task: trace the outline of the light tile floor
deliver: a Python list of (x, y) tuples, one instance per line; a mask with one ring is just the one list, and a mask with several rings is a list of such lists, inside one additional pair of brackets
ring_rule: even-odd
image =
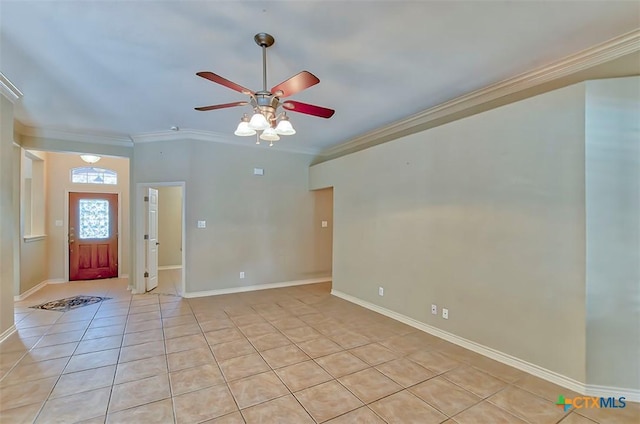
[(178, 269), (164, 269), (158, 271), (158, 286), (150, 293), (157, 294), (163, 294), (168, 295), (181, 296), (182, 292), (182, 268)]
[[(553, 403), (560, 393), (570, 398), (575, 393), (479, 355), (330, 295), (330, 283), (186, 300), (165, 294), (130, 295), (124, 279), (49, 285), (15, 306), (17, 332), (0, 345), (0, 423), (294, 423), (452, 423), (548, 423), (579, 424), (640, 422), (640, 404), (630, 403), (623, 410), (585, 409), (566, 412)], [(78, 294), (104, 295), (113, 299), (63, 313), (31, 309), (33, 305)]]

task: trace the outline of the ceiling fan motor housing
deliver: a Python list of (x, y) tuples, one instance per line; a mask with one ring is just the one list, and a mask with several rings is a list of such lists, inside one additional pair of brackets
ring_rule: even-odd
[(261, 111), (265, 116), (271, 124), (276, 118), (276, 112), (279, 105), (279, 98), (266, 91), (259, 91), (254, 94), (254, 96), (252, 100), (253, 106)]

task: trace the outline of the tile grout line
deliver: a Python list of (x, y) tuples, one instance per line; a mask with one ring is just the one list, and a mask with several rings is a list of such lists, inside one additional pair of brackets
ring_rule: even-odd
[[(317, 422), (310, 413), (299, 400), (280, 376), (270, 364), (265, 359), (262, 352), (258, 350), (256, 346), (252, 344), (263, 360), (269, 366), (270, 370), (269, 372), (273, 373), (276, 377), (287, 390), (289, 393), (286, 395), (280, 396), (282, 397), (290, 395), (305, 412), (311, 419), (312, 421)], [(293, 342), (276, 327), (269, 322), (269, 324), (276, 328), (277, 332), (289, 340), (293, 345)], [(269, 321), (265, 319), (266, 323)], [(270, 402), (266, 401), (262, 403)], [(249, 340), (250, 344), (252, 342)], [(281, 397), (275, 398), (277, 399)], [(243, 417), (244, 420), (244, 414)]]
[[(39, 418), (48, 402), (51, 400), (51, 396), (57, 385), (64, 374), (64, 371), (69, 364), (74, 355), (78, 348), (85, 334), (86, 334), (98, 311), (102, 307), (102, 303), (96, 310), (93, 314), (89, 322), (76, 346), (66, 362), (65, 366), (57, 377), (56, 381), (49, 392), (42, 405), (35, 417), (33, 422), (35, 423)], [(63, 314), (50, 326), (52, 327), (58, 321), (63, 318), (66, 313), (71, 311), (63, 311)], [(42, 339), (41, 339), (33, 346), (35, 347)], [(46, 336), (49, 333), (45, 333), (42, 337)], [(59, 333), (53, 333), (56, 334), (61, 334)]]
[(125, 320), (125, 324), (123, 330), (122, 336), (120, 341), (120, 345), (118, 355), (116, 361), (114, 373), (111, 384), (109, 388), (109, 393), (104, 414), (104, 418), (103, 423), (107, 423), (109, 412), (109, 408), (113, 394), (113, 392), (115, 385), (115, 380), (117, 375), (119, 362), (121, 353), (122, 353), (122, 349), (124, 341), (124, 336), (126, 329), (126, 321), (128, 321), (129, 314), (131, 309), (131, 304), (134, 297), (130, 297), (128, 304), (127, 319)]
[[(42, 404), (42, 405), (35, 417), (33, 421), (35, 423), (38, 419), (42, 413), (45, 407), (49, 401), (54, 390), (61, 378), (65, 370), (78, 347), (80, 343), (79, 340), (73, 351), (69, 357), (64, 367), (61, 372), (58, 376), (49, 393)], [(62, 318), (67, 311), (64, 311), (61, 315), (49, 328), (49, 329), (58, 321)], [(80, 339), (81, 340), (84, 335), (88, 329), (91, 322), (93, 318), (92, 318), (83, 333)], [(30, 352), (48, 333), (45, 333), (42, 337), (29, 351)]]
[(124, 342), (124, 338), (126, 333), (127, 324), (128, 324), (131, 313), (131, 309), (134, 297), (131, 294), (129, 301), (128, 310), (126, 315), (126, 319), (124, 325), (118, 356), (116, 360), (116, 368), (114, 374), (112, 383), (109, 392), (109, 396), (107, 402), (107, 406), (105, 412), (104, 419), (104, 423), (106, 423), (110, 414), (111, 414), (110, 410), (111, 402), (116, 384), (115, 382), (118, 374), (118, 370), (120, 363), (120, 359), (122, 354), (122, 350)]
[(177, 415), (176, 411), (175, 398), (173, 394), (173, 386), (171, 383), (171, 379), (169, 367), (169, 360), (167, 351), (166, 340), (164, 333), (164, 321), (162, 311), (162, 304), (159, 302), (160, 313), (162, 325), (163, 340), (165, 351), (165, 359), (167, 370), (167, 374), (169, 382), (169, 387), (170, 395), (172, 410), (172, 415), (174, 424), (177, 423)]

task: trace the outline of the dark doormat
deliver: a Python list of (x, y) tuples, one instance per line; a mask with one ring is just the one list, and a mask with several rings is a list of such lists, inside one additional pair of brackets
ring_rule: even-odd
[(49, 310), (59, 311), (63, 312), (104, 301), (105, 300), (112, 299), (108, 297), (92, 296), (76, 296), (67, 298), (51, 301), (38, 305), (33, 306), (30, 308)]

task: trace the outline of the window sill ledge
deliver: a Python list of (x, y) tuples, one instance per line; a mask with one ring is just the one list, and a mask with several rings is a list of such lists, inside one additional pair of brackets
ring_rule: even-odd
[(31, 235), (27, 236), (23, 236), (25, 237), (23, 238), (25, 243), (29, 243), (39, 241), (46, 239), (47, 236), (45, 235)]

